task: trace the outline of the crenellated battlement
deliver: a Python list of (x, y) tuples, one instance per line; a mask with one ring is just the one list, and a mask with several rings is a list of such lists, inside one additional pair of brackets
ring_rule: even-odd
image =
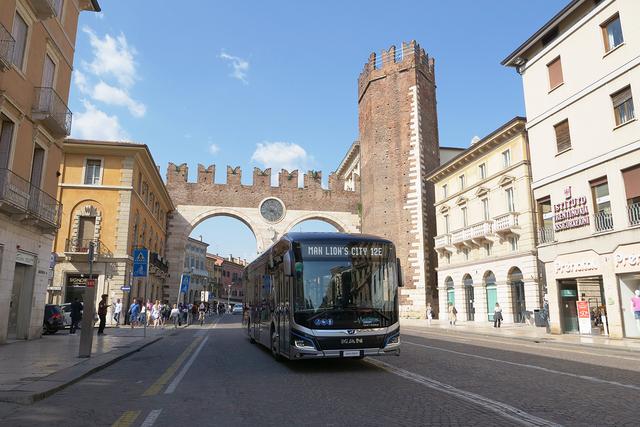
[(198, 164), (197, 182), (189, 182), (189, 168), (185, 162), (179, 165), (169, 162), (167, 170), (167, 184), (174, 186), (182, 184), (188, 184), (193, 185), (198, 184), (204, 187), (213, 186), (218, 186), (264, 188), (299, 189), (316, 189), (326, 191), (344, 191), (344, 183), (346, 182), (334, 173), (329, 176), (329, 189), (322, 189), (322, 172), (318, 171), (309, 171), (303, 175), (303, 188), (299, 188), (299, 170), (288, 171), (283, 168), (278, 174), (278, 186), (271, 186), (272, 168), (261, 169), (256, 166), (253, 170), (253, 181), (251, 185), (244, 185), (241, 183), (242, 175), (242, 169), (240, 166), (232, 167), (227, 165), (226, 172), (226, 183), (215, 183), (215, 177), (216, 165), (211, 165), (205, 168), (203, 164)]
[(402, 48), (398, 50), (394, 44), (388, 50), (383, 50), (379, 56), (374, 52), (370, 53), (368, 61), (364, 65), (363, 70), (358, 79), (358, 100), (359, 102), (371, 82), (385, 77), (390, 74), (414, 67), (419, 68), (426, 78), (434, 79), (435, 67), (435, 62), (415, 40), (408, 42), (402, 42)]

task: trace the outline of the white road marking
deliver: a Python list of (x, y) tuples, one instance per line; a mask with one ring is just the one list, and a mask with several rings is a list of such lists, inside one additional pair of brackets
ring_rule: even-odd
[(195, 360), (199, 354), (209, 337), (205, 337), (191, 357), (183, 367), (179, 373), (169, 385), (165, 391), (165, 394), (169, 394), (173, 393), (178, 385), (185, 375), (188, 370)]
[(455, 398), (464, 400), (471, 403), (492, 411), (518, 424), (528, 426), (559, 426), (559, 424), (543, 419), (501, 402), (496, 401), (474, 393), (459, 389), (432, 379), (408, 371), (394, 366), (376, 359), (367, 358), (366, 362), (372, 365), (404, 378), (418, 383), (434, 390), (451, 395)]
[(595, 377), (570, 373), (551, 369), (539, 366), (514, 362), (483, 356), (446, 349), (439, 347), (420, 344), (404, 340), (403, 343), (425, 348), (436, 350), (479, 359), (521, 367), (538, 370), (549, 373), (567, 376), (593, 382), (603, 384), (611, 385), (640, 391), (640, 386), (631, 385), (602, 379)]
[[(535, 338), (531, 337), (531, 339), (541, 339), (540, 344), (537, 344), (530, 342), (518, 342), (508, 337), (496, 336), (493, 338), (507, 340), (511, 345), (529, 348), (540, 349), (542, 344), (548, 344), (551, 346), (545, 348), (545, 350), (560, 352), (565, 352), (591, 356), (603, 357), (608, 359), (613, 358), (634, 361), (638, 361), (638, 358), (628, 357), (617, 355), (612, 355), (605, 352), (596, 353), (565, 348), (553, 347), (553, 344), (559, 344), (552, 341), (542, 341), (545, 337)], [(495, 345), (496, 341), (495, 339), (480, 335), (472, 337), (461, 337), (457, 335), (448, 334), (436, 332), (431, 330), (427, 331), (406, 327), (402, 330), (418, 333), (422, 335), (432, 336), (445, 337), (453, 342), (470, 342), (477, 341), (490, 343)], [(617, 350), (624, 351), (623, 349), (619, 349)], [(594, 350), (598, 350), (598, 348), (594, 348)]]
[(149, 427), (153, 426), (156, 421), (159, 417), (159, 416), (162, 411), (162, 409), (158, 409), (156, 410), (152, 410), (149, 414), (145, 419), (141, 425), (141, 427)]

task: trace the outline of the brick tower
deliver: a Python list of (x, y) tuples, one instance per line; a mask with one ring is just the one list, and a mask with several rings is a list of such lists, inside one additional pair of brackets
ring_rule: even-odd
[(436, 104), (434, 62), (415, 41), (403, 44), (399, 53), (393, 45), (379, 57), (372, 53), (358, 80), (358, 90), (361, 175), (362, 231), (388, 238), (395, 243), (398, 256), (402, 262), (405, 288), (401, 290), (400, 309), (403, 316), (424, 318), (427, 301), (435, 308), (439, 305), (434, 300), (437, 287), (435, 269), (437, 260), (433, 248), (435, 232), (434, 189), (432, 184), (425, 182), (424, 177), (439, 165), (439, 151)]

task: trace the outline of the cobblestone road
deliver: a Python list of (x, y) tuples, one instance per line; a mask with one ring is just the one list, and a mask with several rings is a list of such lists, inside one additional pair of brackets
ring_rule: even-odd
[(402, 356), (360, 360), (324, 360), (276, 363), (268, 351), (248, 342), (237, 316), (226, 315), (217, 324), (177, 331), (142, 351), (32, 406), (0, 405), (0, 425), (16, 426), (87, 425), (111, 426), (254, 425), (365, 425), (369, 426), (462, 425), (639, 425), (640, 357), (632, 353), (613, 353), (605, 357), (597, 351), (563, 349), (498, 340), (450, 337), (442, 333), (431, 333), (412, 328), (403, 331)]

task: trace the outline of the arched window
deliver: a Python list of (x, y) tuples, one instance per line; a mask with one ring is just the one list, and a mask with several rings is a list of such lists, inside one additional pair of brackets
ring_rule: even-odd
[(483, 280), (486, 288), (487, 308), (487, 317), (489, 321), (494, 321), (494, 312), (496, 303), (498, 303), (497, 296), (497, 290), (495, 274), (491, 271), (485, 272)]
[(455, 296), (454, 283), (452, 278), (448, 276), (445, 280), (445, 284), (447, 291), (447, 300), (448, 304), (453, 305), (455, 305)]
[(508, 282), (511, 292), (513, 305), (514, 321), (516, 323), (523, 323), (526, 321), (527, 313), (526, 309), (525, 292), (522, 271), (517, 267), (512, 267), (509, 271), (508, 278)]
[(473, 281), (472, 277), (468, 274), (465, 274), (463, 278), (463, 282), (465, 294), (465, 304), (467, 316), (467, 321), (475, 321), (475, 307), (474, 305), (475, 301)]

